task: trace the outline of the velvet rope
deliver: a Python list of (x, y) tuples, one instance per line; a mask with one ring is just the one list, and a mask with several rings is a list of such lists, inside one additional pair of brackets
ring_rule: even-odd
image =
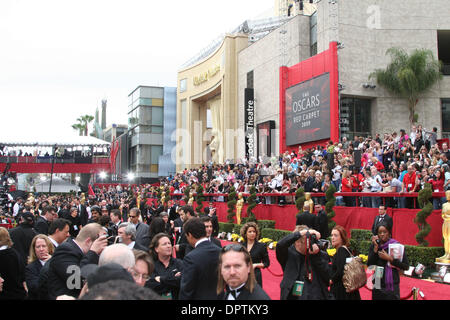
[[(412, 288), (410, 293), (403, 297), (400, 297), (400, 300), (407, 300), (413, 296), (415, 288)], [(422, 292), (418, 289), (417, 288), (418, 292), (418, 296), (419, 296), (424, 300), (426, 300), (426, 298), (423, 294), (423, 297), (420, 293)], [(372, 291), (372, 289), (368, 288), (365, 284), (363, 288), (368, 289), (366, 290)]]

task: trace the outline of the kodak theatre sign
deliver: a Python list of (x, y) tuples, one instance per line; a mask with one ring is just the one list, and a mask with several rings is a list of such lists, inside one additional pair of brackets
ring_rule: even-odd
[(197, 76), (194, 76), (193, 82), (195, 86), (197, 86), (207, 81), (211, 78), (213, 77), (220, 72), (220, 65), (217, 65), (213, 67)]

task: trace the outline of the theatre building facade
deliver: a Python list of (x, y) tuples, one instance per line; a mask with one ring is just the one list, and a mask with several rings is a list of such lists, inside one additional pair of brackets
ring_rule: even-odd
[[(409, 111), (406, 100), (394, 96), (376, 83), (375, 79), (369, 80), (369, 76), (374, 70), (386, 68), (391, 58), (386, 53), (389, 48), (396, 47), (403, 48), (409, 53), (416, 49), (429, 49), (443, 64), (443, 79), (421, 97), (417, 106), (418, 122), (428, 129), (438, 127), (438, 138), (450, 136), (450, 23), (447, 0), (437, 0), (426, 2), (415, 0), (388, 1), (360, 0), (331, 1), (322, 0), (315, 3), (317, 10), (312, 14), (300, 14), (289, 17), (281, 24), (255, 41), (248, 32), (242, 32), (225, 38), (217, 48), (202, 60), (181, 70), (178, 75), (177, 128), (189, 133), (188, 137), (178, 133), (177, 146), (177, 171), (212, 161), (218, 163), (231, 159), (277, 155), (285, 151), (321, 144), (346, 136), (351, 139), (356, 135), (361, 136), (397, 132), (402, 128), (409, 132)], [(235, 130), (234, 138), (225, 135), (225, 129)], [(232, 152), (226, 149), (228, 143)]]
[[(431, 50), (436, 58), (443, 61), (443, 79), (421, 98), (416, 109), (419, 123), (429, 130), (438, 127), (438, 137), (448, 137), (450, 132), (450, 20), (445, 10), (449, 4), (444, 0), (425, 2), (416, 0), (403, 1), (347, 0), (343, 1), (318, 1), (316, 12), (309, 16), (299, 14), (260, 40), (250, 45), (239, 53), (238, 123), (240, 128), (244, 128), (248, 122), (245, 111), (249, 89), (254, 96), (255, 148), (253, 152), (256, 156), (277, 155), (287, 150), (298, 149), (299, 145), (309, 147), (346, 136), (351, 139), (356, 135), (361, 136), (397, 132), (402, 128), (409, 132), (409, 111), (406, 100), (394, 96), (377, 84), (375, 79), (369, 81), (369, 75), (376, 69), (384, 69), (391, 62), (385, 51), (392, 47), (404, 48), (407, 52), (423, 48)], [(242, 142), (238, 147), (238, 156), (252, 155)]]

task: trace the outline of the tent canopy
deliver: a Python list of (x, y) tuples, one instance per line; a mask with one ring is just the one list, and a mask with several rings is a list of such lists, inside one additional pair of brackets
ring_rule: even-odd
[(105, 147), (110, 145), (110, 143), (106, 141), (90, 136), (81, 136), (75, 135), (71, 136), (61, 137), (54, 136), (50, 138), (41, 138), (38, 140), (30, 134), (30, 137), (26, 139), (17, 139), (13, 137), (0, 137), (0, 145), (7, 146), (16, 147), (20, 146), (37, 147), (51, 147), (55, 146), (62, 147), (85, 146)]

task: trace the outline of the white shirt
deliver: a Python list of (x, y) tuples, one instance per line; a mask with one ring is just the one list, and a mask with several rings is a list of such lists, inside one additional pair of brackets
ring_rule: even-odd
[[(234, 288), (228, 287), (232, 290), (237, 290), (241, 288), (246, 284), (244, 283), (242, 284), (236, 288)], [(227, 300), (236, 300), (231, 293), (230, 295), (229, 293)], [(237, 299), (240, 294), (240, 292), (236, 292), (236, 297)]]
[(135, 245), (135, 241), (132, 241), (129, 245), (128, 243), (128, 247), (131, 249), (133, 249)]
[(54, 239), (49, 236), (50, 237), (48, 237), (54, 246), (55, 248), (59, 246), (59, 245)]
[(20, 207), (18, 203), (15, 203), (13, 207), (13, 215), (14, 217), (18, 214)]
[(207, 241), (209, 241), (209, 239), (205, 237), (206, 238), (203, 238), (197, 241), (195, 245), (195, 249), (200, 243)]

